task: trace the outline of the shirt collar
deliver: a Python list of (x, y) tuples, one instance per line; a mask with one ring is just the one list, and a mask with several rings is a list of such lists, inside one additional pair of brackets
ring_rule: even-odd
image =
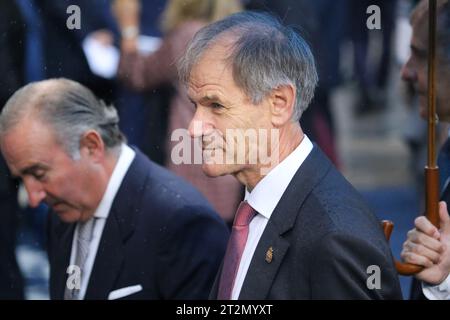
[(112, 204), (120, 186), (135, 156), (135, 151), (133, 150), (125, 144), (122, 144), (121, 148), (121, 152), (112, 174), (110, 178), (106, 189), (101, 201), (94, 214), (94, 217), (98, 218), (102, 218), (106, 219), (108, 217)]
[(275, 167), (261, 180), (260, 180), (251, 193), (246, 189), (245, 199), (257, 212), (265, 217), (265, 218), (270, 219), (271, 215), (295, 174), (302, 164), (313, 148), (313, 144), (305, 134), (303, 139), (293, 152)]

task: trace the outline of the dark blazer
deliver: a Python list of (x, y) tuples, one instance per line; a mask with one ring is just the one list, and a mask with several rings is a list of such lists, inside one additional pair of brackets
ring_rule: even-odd
[[(144, 290), (125, 298), (132, 299), (192, 299), (207, 298), (224, 253), (228, 237), (228, 231), (225, 225), (200, 194), (191, 186), (180, 178), (152, 162), (137, 150), (136, 155), (123, 181), (115, 198), (102, 235), (86, 292), (85, 299), (106, 299), (111, 291), (140, 284)], [(69, 265), (72, 242), (75, 225), (61, 222), (56, 214), (50, 214), (49, 226), (50, 299), (63, 299), (67, 276), (66, 270)]]
[(24, 285), (22, 275), (17, 262), (15, 253), (16, 243), (16, 235), (19, 224), (19, 210), (17, 200), (17, 193), (15, 185), (10, 177), (6, 164), (0, 154), (0, 211), (2, 218), (0, 225), (0, 300), (11, 300), (24, 299)]
[[(389, 246), (384, 237), (380, 223), (370, 211), (359, 194), (334, 167), (315, 144), (313, 149), (296, 173), (273, 213), (264, 231), (255, 251), (238, 299), (402, 299), (400, 287)], [(373, 264), (379, 266), (381, 271), (381, 289), (368, 290), (367, 281), (372, 273), (368, 274), (366, 269)], [(216, 279), (210, 298), (217, 297), (218, 284)], [(269, 248), (273, 249), (272, 260), (265, 258)]]
[[(17, 188), (16, 184), (12, 179), (6, 164), (0, 153), (0, 211), (2, 219), (0, 226), (0, 299), (24, 299), (23, 281), (22, 276), (17, 263), (15, 254), (16, 240), (16, 233), (19, 223), (17, 197)], [(14, 1), (0, 1), (0, 68), (2, 75), (0, 78), (0, 111), (13, 93), (23, 85), (24, 67), (24, 49), (25, 31), (20, 12)]]

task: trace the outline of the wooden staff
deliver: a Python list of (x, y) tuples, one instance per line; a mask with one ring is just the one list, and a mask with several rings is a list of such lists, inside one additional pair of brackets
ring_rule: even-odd
[[(437, 117), (436, 112), (436, 89), (435, 85), (436, 55), (436, 22), (437, 0), (429, 0), (429, 11), (428, 54), (428, 112), (427, 116), (428, 126), (428, 145), (427, 164), (425, 168), (426, 196), (426, 215), (432, 224), (439, 228), (439, 209), (438, 205), (439, 199), (439, 169), (436, 162), (436, 147), (435, 145)], [(423, 270), (423, 267), (417, 265), (402, 263), (396, 260), (395, 265), (399, 274), (404, 275), (413, 275)], [(391, 234), (394, 226), (391, 221), (383, 221), (383, 227), (386, 238), (389, 240)]]

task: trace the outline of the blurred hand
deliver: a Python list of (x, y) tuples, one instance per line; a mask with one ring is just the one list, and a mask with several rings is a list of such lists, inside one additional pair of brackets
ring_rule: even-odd
[(122, 40), (121, 41), (121, 50), (122, 54), (132, 54), (137, 52), (137, 40), (139, 27), (140, 7), (140, 0), (114, 0), (112, 6), (112, 10), (121, 31)]
[(118, 23), (120, 29), (123, 30), (127, 28), (133, 27), (134, 28), (138, 28), (139, 24), (140, 10), (140, 0), (114, 0), (112, 6), (113, 15), (115, 16)]
[(132, 54), (137, 53), (137, 39), (135, 38), (130, 39), (128, 38), (123, 38), (121, 42), (121, 53), (124, 54)]
[(418, 217), (415, 221), (415, 229), (408, 231), (407, 239), (403, 245), (403, 249), (401, 255), (403, 261), (409, 263), (422, 266), (426, 269), (416, 275), (416, 278), (432, 285), (437, 285), (441, 283), (446, 279), (450, 272), (450, 220), (445, 202), (441, 201), (439, 204), (440, 231), (424, 216)]
[(112, 32), (106, 29), (102, 29), (93, 32), (88, 35), (100, 43), (104, 46), (106, 46), (113, 45), (114, 41), (114, 36)]

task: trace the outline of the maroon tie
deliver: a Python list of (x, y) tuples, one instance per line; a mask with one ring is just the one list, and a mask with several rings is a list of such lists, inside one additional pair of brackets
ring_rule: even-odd
[(242, 255), (245, 247), (249, 231), (249, 224), (257, 212), (245, 201), (240, 203), (240, 204), (235, 217), (230, 238), (228, 244), (224, 260), (224, 262), (219, 284), (218, 297), (219, 300), (226, 300), (231, 299), (232, 291)]

